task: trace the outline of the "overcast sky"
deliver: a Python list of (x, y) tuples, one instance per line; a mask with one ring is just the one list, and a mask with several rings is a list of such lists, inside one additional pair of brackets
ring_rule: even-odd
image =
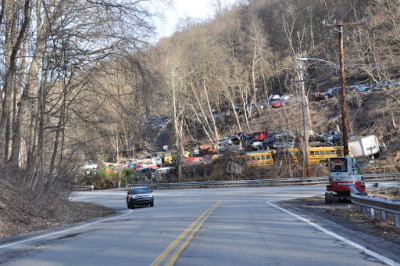
[[(214, 13), (212, 4), (216, 0), (174, 0), (174, 8), (166, 9), (165, 11), (166, 21), (159, 24), (158, 29), (160, 36), (171, 36), (174, 31), (179, 20), (179, 18), (183, 18), (190, 17), (196, 19), (208, 19), (212, 17)], [(230, 6), (235, 3), (235, 0), (221, 0), (222, 6)]]

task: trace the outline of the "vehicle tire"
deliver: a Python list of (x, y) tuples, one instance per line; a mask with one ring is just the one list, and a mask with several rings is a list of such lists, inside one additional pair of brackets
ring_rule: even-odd
[(154, 202), (151, 202), (150, 205), (150, 207), (154, 207)]
[(127, 203), (127, 208), (130, 209), (133, 207), (131, 205), (128, 201)]
[(333, 203), (334, 201), (334, 197), (333, 193), (327, 192), (325, 194), (325, 203)]

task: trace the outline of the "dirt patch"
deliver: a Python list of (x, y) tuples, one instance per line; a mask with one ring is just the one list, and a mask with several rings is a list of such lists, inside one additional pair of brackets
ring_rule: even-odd
[(55, 212), (45, 213), (30, 205), (33, 208), (29, 211), (25, 210), (15, 212), (6, 207), (0, 208), (0, 238), (41, 230), (54, 227), (67, 225), (113, 214), (114, 211), (104, 207), (88, 203), (74, 202), (66, 202), (58, 204), (59, 211)]
[(16, 182), (12, 181), (0, 180), (0, 238), (36, 231), (53, 227), (61, 226), (95, 218), (110, 215), (114, 213), (114, 211), (104, 207), (92, 204), (79, 202), (72, 202), (68, 200), (69, 192), (64, 190), (52, 191), (39, 195), (24, 187), (19, 186)]

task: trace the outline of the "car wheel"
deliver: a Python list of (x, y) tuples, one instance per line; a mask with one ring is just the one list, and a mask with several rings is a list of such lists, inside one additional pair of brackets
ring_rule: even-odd
[(128, 201), (127, 203), (127, 208), (130, 209), (132, 208), (130, 203)]
[(151, 202), (150, 205), (150, 207), (153, 207), (154, 206), (154, 202)]

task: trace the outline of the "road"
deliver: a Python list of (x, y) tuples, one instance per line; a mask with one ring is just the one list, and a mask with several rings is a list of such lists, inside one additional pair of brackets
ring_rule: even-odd
[(296, 186), (286, 187), (174, 190), (154, 191), (155, 201), (154, 207), (145, 207), (132, 210), (127, 210), (125, 199), (126, 191), (99, 191), (74, 193), (73, 200), (98, 203), (119, 211), (114, 216), (90, 221), (0, 241), (0, 263), (7, 265), (169, 265), (381, 265), (388, 264), (399, 265), (400, 259), (396, 262), (369, 250), (362, 246), (324, 230), (316, 225), (275, 205), (278, 200), (322, 194), (324, 186)]

